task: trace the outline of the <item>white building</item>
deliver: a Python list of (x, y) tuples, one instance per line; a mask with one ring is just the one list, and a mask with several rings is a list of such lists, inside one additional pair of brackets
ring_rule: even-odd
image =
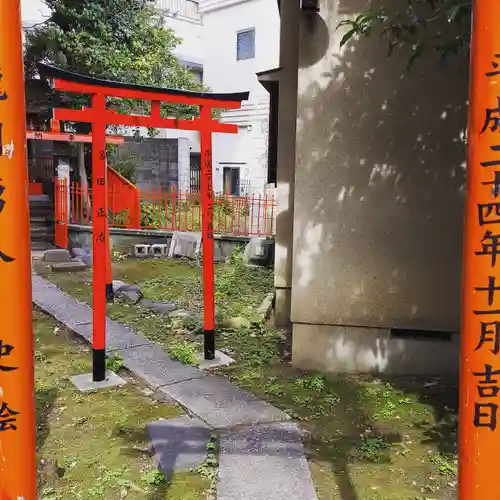
[[(167, 27), (171, 28), (182, 41), (175, 51), (178, 60), (194, 74), (196, 79), (216, 93), (250, 91), (249, 101), (244, 102), (240, 110), (231, 110), (222, 113), (221, 121), (237, 124), (239, 129), (238, 135), (214, 134), (213, 147), (214, 190), (235, 193), (258, 193), (263, 191), (268, 181), (267, 171), (269, 94), (261, 85), (256, 74), (261, 71), (277, 67), (279, 60), (279, 14), (276, 0), (156, 0)], [(189, 162), (191, 169), (196, 169), (199, 164), (199, 136), (198, 132), (167, 130), (160, 130), (158, 138), (180, 138), (179, 146), (184, 152), (184, 163)], [(48, 14), (48, 9), (42, 0), (22, 0), (23, 24), (26, 28), (44, 20)], [(180, 189), (189, 189), (189, 174), (184, 167)]]
[(41, 0), (21, 0), (22, 20), (23, 28), (27, 28), (31, 27), (35, 24), (42, 22), (49, 16), (50, 10), (45, 3)]
[(199, 4), (204, 24), (204, 83), (215, 92), (227, 92), (250, 91), (249, 101), (244, 102), (240, 110), (230, 110), (222, 114), (222, 121), (238, 124), (239, 135), (215, 134), (213, 145), (214, 173), (214, 189), (231, 193), (246, 192), (262, 192), (268, 181), (267, 174), (267, 139), (269, 108), (269, 93), (260, 85), (256, 73), (279, 66), (279, 14), (276, 0), (200, 0)]

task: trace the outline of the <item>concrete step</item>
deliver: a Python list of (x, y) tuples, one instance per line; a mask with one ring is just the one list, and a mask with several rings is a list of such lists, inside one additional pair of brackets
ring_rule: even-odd
[(51, 222), (50, 218), (47, 216), (31, 216), (30, 219), (31, 225), (43, 224), (47, 224)]
[(31, 250), (34, 251), (44, 251), (48, 249), (52, 248), (52, 246), (49, 242), (45, 241), (31, 241)]
[(35, 235), (52, 234), (53, 230), (51, 226), (46, 225), (44, 226), (31, 226), (30, 230), (31, 236)]
[(32, 242), (42, 242), (51, 243), (53, 240), (53, 235), (50, 233), (44, 233), (34, 234), (32, 232), (30, 238)]

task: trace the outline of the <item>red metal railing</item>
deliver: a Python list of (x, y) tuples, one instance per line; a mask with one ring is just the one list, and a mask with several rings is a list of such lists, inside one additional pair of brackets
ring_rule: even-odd
[[(201, 199), (199, 193), (183, 193), (173, 189), (167, 192), (155, 188), (139, 189), (131, 183), (129, 187), (120, 179), (113, 181), (108, 175), (108, 197), (110, 226), (115, 227), (157, 230), (188, 231), (201, 231)], [(235, 196), (227, 194), (214, 195), (214, 234), (252, 236), (269, 236), (275, 234), (276, 201), (271, 194), (244, 196)], [(79, 183), (73, 182), (70, 187), (70, 220), (71, 224), (89, 225), (91, 221), (90, 205), (92, 196), (91, 192), (84, 192)]]

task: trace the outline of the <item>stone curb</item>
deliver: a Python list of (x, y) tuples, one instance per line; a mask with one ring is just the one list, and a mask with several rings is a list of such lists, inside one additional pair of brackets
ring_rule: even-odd
[[(141, 336), (119, 323), (107, 318), (107, 352), (123, 357), (125, 368), (158, 393), (176, 402), (213, 429), (217, 429), (221, 437), (221, 446), (218, 493), (220, 500), (280, 500), (284, 498), (291, 500), (317, 500), (307, 462), (302, 449), (302, 436), (297, 425), (289, 421), (289, 415), (235, 386), (224, 377), (207, 374), (195, 367), (175, 361), (156, 344)], [(91, 308), (58, 289), (54, 284), (33, 273), (32, 278), (33, 303), (86, 341), (91, 343), (92, 333), (92, 313)], [(260, 480), (272, 471), (273, 481)], [(258, 464), (249, 478), (248, 471), (252, 464)]]

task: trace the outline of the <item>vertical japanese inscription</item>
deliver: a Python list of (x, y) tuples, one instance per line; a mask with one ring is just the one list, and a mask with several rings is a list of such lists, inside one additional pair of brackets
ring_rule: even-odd
[(207, 184), (207, 239), (213, 239), (213, 226), (214, 204), (213, 186), (212, 165), (212, 152), (210, 148), (205, 154), (205, 164), (204, 175), (206, 176)]
[[(500, 322), (491, 317), (500, 314), (500, 286), (496, 280), (495, 271), (500, 253), (500, 217), (500, 144), (494, 144), (488, 147), (492, 157), (481, 159), (480, 163), (482, 175), (486, 179), (481, 181), (481, 185), (490, 187), (485, 193), (481, 202), (477, 204), (477, 220), (479, 227), (483, 230), (481, 239), (477, 244), (477, 250), (473, 253), (481, 259), (485, 259), (485, 263), (490, 271), (487, 281), (474, 286), (474, 292), (479, 294), (482, 306), (473, 310), (474, 317), (478, 320), (474, 330), (478, 335), (477, 342), (474, 352), (485, 351), (495, 359), (500, 351)], [(493, 432), (497, 429), (498, 421), (498, 399), (500, 391), (500, 364), (481, 361), (482, 368), (473, 372), (476, 390), (472, 419), (475, 428), (486, 428)], [(500, 96), (497, 96), (496, 108), (485, 108), (484, 123), (480, 132), (480, 137), (484, 134), (495, 134), (500, 132)], [(486, 72), (485, 77), (490, 78), (500, 76), (500, 54), (495, 54), (491, 66), (491, 71)]]
[[(2, 198), (6, 190), (6, 187), (3, 183), (2, 179), (0, 177), (0, 216), (6, 205), (6, 201)], [(4, 155), (6, 147), (3, 142), (3, 123), (0, 118), (0, 158)], [(11, 263), (15, 261), (15, 259), (7, 254), (0, 248), (0, 262), (7, 263)], [(2, 88), (2, 81), (3, 75), (0, 70), (0, 105), (8, 99), (8, 95)]]
[[(7, 431), (16, 431), (17, 427), (16, 423), (19, 412), (9, 407), (9, 403), (4, 398), (9, 396), (0, 391), (0, 433)], [(6, 358), (10, 357), (13, 350), (14, 346), (7, 344), (0, 338), (0, 372), (7, 373), (15, 371), (19, 368), (8, 363)], [(3, 138), (4, 125), (0, 117), (0, 158), (8, 154), (13, 152), (12, 141), (10, 147), (4, 144), (4, 136)], [(3, 213), (7, 203), (4, 198), (7, 188), (2, 178), (0, 176), (0, 217), (5, 216)], [(2, 265), (8, 265), (16, 260), (0, 248), (0, 275)], [(0, 70), (0, 106), (8, 100), (8, 94), (2, 87), (3, 74)]]

